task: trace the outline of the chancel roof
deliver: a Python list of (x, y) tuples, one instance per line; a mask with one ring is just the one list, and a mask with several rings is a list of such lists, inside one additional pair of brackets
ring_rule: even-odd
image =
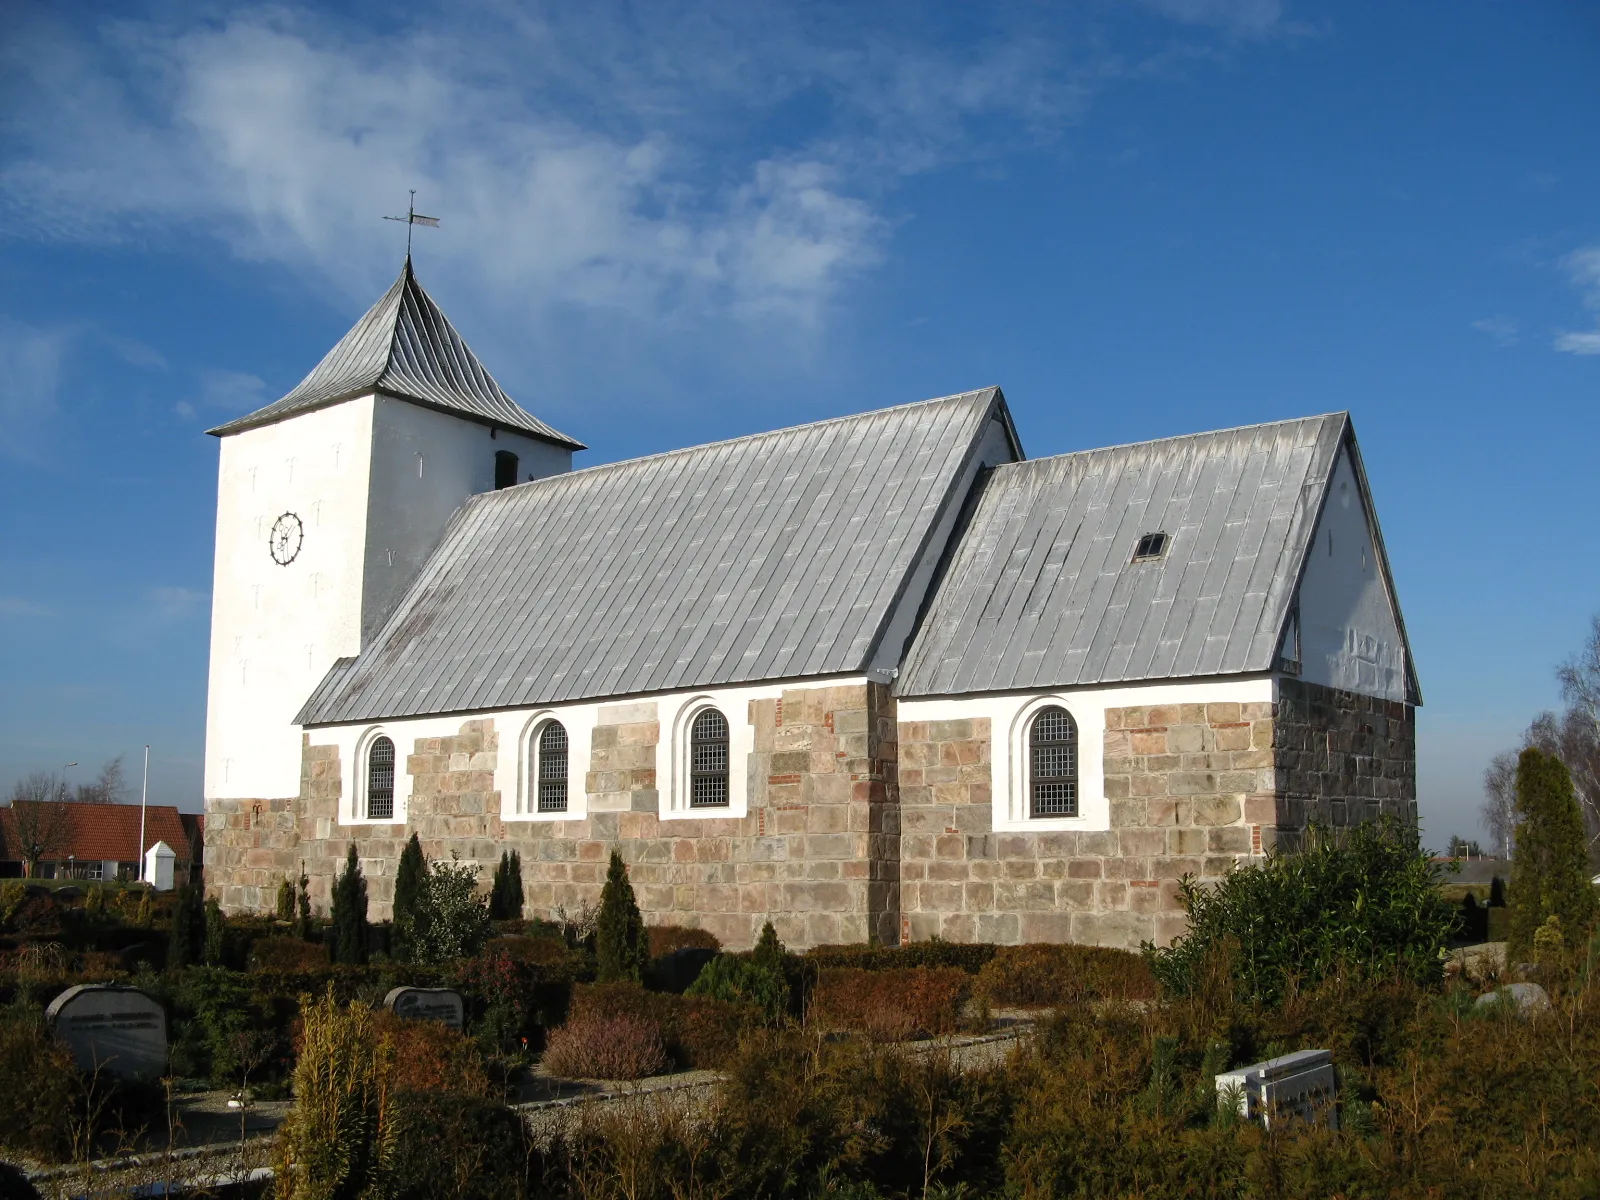
[(474, 497), (464, 506), (406, 597), (361, 655), (337, 663), (295, 719), (303, 726), (475, 711), (768, 680), (864, 672), (917, 563), (931, 552), (935, 529), (965, 501), (959, 483), (975, 460), (989, 421), (998, 421), (1016, 445), (1000, 390), (988, 389), (572, 472)]
[(572, 450), (586, 448), (521, 408), (504, 392), (415, 277), (409, 257), (398, 280), (293, 390), (272, 404), (207, 431), (221, 437), (369, 393), (382, 393), (461, 415), (492, 426), (517, 431)]
[[(1361, 472), (1347, 413), (1321, 416), (999, 465), (984, 480), (895, 684), (902, 696), (937, 696), (1276, 670), (1286, 623), (1338, 452), (1347, 443)], [(1161, 555), (1135, 560), (1143, 534), (1165, 533)], [(1394, 594), (1374, 517), (1372, 530), (1386, 584)]]

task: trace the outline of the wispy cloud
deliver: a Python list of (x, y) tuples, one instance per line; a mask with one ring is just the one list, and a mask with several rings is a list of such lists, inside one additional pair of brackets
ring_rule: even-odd
[(44, 328), (0, 317), (0, 454), (15, 457), (28, 454), (36, 447), (43, 429), (55, 410), (61, 386), (64, 355), (75, 334), (71, 327)]
[[(1068, 22), (1027, 6), (891, 17), (851, 7), (687, 3), (524, 11), (491, 3), (428, 11), (378, 34), (286, 5), (239, 10), (222, 22), (175, 27), (152, 20), (107, 23), (92, 37), (40, 25), (6, 63), (23, 82), (10, 130), (20, 149), (0, 173), (0, 195), (37, 236), (105, 241), (200, 229), (249, 258), (282, 261), (361, 301), (393, 273), (396, 231), (376, 218), (402, 204), (409, 186), (446, 222), (423, 252), (497, 301), (514, 291), (525, 312), (572, 304), (656, 320), (665, 314), (816, 323), (848, 280), (878, 262), (892, 227), (881, 198), (900, 176), (1054, 137), (1081, 117), (1093, 93), (1130, 66)], [(1182, 23), (1261, 31), (1280, 20), (1278, 0), (1150, 0), (1150, 7)]]
[(0, 619), (29, 619), (52, 618), (57, 615), (55, 610), (44, 605), (21, 597), (11, 596), (0, 596)]
[(1516, 318), (1502, 314), (1489, 317), (1471, 322), (1472, 328), (1488, 336), (1500, 347), (1509, 347), (1517, 343), (1520, 332), (1520, 323)]
[(266, 382), (252, 373), (211, 368), (200, 371), (198, 388), (193, 400), (179, 401), (174, 409), (181, 418), (194, 419), (202, 409), (214, 409), (234, 416), (262, 406), (271, 399)]
[(1579, 292), (1583, 305), (1595, 314), (1595, 328), (1590, 330), (1559, 331), (1553, 341), (1557, 351), (1587, 356), (1600, 355), (1600, 245), (1591, 245), (1569, 253), (1560, 261), (1572, 284)]

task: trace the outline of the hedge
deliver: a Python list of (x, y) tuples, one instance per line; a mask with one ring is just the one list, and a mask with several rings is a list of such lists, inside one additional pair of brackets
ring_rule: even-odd
[(1026, 1008), (1042, 1008), (1095, 1000), (1147, 1000), (1157, 996), (1157, 983), (1144, 959), (1136, 953), (1112, 948), (1069, 944), (1033, 944), (999, 947), (976, 981), (976, 993), (992, 1005)]
[(918, 967), (875, 970), (830, 967), (821, 969), (812, 995), (810, 1021), (827, 1029), (859, 1031), (881, 1042), (938, 1036), (954, 1032), (959, 1027), (962, 1004), (972, 990), (972, 976), (953, 967)]

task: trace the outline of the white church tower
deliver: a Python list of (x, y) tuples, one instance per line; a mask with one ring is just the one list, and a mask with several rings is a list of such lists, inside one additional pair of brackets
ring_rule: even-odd
[(585, 448), (522, 409), (502, 390), (417, 281), (408, 257), (401, 277), (299, 385), (277, 402), (209, 431), (221, 441), (208, 698), (205, 797), (211, 800), (271, 800), (295, 797), (300, 791), (301, 731), (292, 720), (338, 658), (356, 655), (379, 628), (442, 535), (452, 515), (470, 495), (568, 471), (573, 451)]

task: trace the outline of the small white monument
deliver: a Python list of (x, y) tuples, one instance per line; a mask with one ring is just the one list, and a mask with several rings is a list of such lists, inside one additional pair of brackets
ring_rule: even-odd
[(123, 1079), (155, 1079), (165, 1074), (168, 1058), (167, 1024), (165, 1010), (155, 999), (137, 989), (112, 985), (76, 985), (59, 994), (45, 1012), (50, 1025), (69, 1047), (79, 1068), (89, 1074), (99, 1069)]
[(174, 886), (176, 855), (172, 848), (163, 841), (158, 841), (145, 853), (145, 866), (144, 881), (150, 884), (157, 891), (172, 891)]
[(443, 988), (426, 988), (402, 986), (392, 989), (385, 997), (383, 1005), (397, 1016), (412, 1019), (438, 1021), (458, 1031), (464, 1029), (464, 1007), (461, 995), (455, 990)]
[(1219, 1101), (1224, 1101), (1232, 1093), (1241, 1116), (1270, 1127), (1276, 1122), (1298, 1120), (1337, 1129), (1337, 1087), (1330, 1050), (1305, 1050), (1215, 1075), (1215, 1082)]

